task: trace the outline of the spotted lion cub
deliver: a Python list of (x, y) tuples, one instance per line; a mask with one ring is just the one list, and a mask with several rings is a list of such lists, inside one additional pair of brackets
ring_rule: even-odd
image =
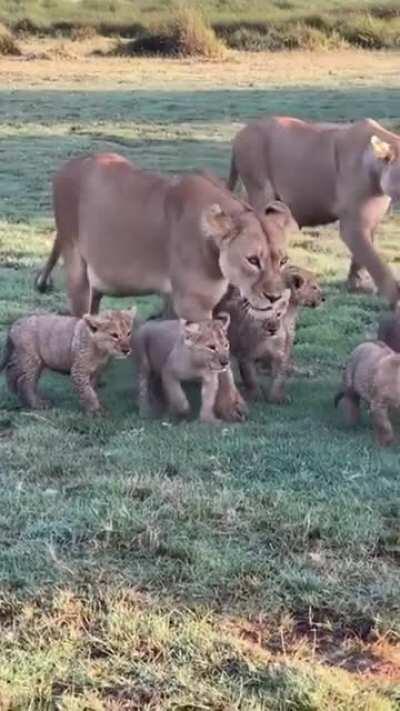
[(323, 300), (322, 292), (313, 274), (309, 271), (294, 265), (288, 265), (281, 271), (286, 288), (279, 300), (271, 305), (271, 309), (256, 318), (250, 314), (245, 301), (236, 288), (231, 287), (218, 306), (228, 312), (231, 318), (228, 334), (232, 355), (237, 359), (241, 376), (250, 398), (265, 393), (258, 385), (256, 363), (262, 364), (270, 369), (272, 377), (270, 389), (265, 395), (270, 402), (281, 403), (285, 401), (285, 388), (287, 375), (289, 371), (296, 329), (299, 307), (318, 307)]
[(364, 400), (369, 406), (373, 428), (378, 443), (383, 446), (391, 444), (394, 440), (394, 435), (388, 412), (389, 408), (400, 408), (400, 355), (396, 353), (382, 341), (373, 341), (360, 344), (353, 352), (344, 370), (342, 390), (335, 396), (335, 407), (341, 402), (343, 413), (348, 424), (356, 424), (360, 416), (360, 400)]
[(15, 321), (9, 329), (3, 358), (0, 364), (0, 371), (5, 369), (9, 389), (20, 397), (24, 404), (31, 408), (40, 409), (48, 407), (51, 403), (37, 392), (37, 385), (43, 369), (47, 369), (70, 375), (83, 407), (87, 413), (97, 413), (102, 409), (95, 390), (97, 379), (111, 357), (124, 358), (130, 354), (132, 328), (136, 310), (122, 311), (112, 310), (103, 312), (98, 315), (86, 315), (81, 319), (47, 313), (40, 313), (26, 316)]
[(201, 380), (201, 400), (200, 421), (213, 423), (218, 420), (214, 411), (219, 375), (229, 367), (229, 342), (227, 336), (227, 331), (229, 324), (229, 315), (222, 313), (213, 319), (196, 322), (181, 320), (146, 321), (133, 335), (133, 355), (138, 368), (139, 390), (139, 407), (141, 415), (152, 414), (155, 410), (162, 411), (166, 405), (170, 413), (178, 417), (185, 416), (190, 412), (190, 406), (181, 384), (182, 381)]

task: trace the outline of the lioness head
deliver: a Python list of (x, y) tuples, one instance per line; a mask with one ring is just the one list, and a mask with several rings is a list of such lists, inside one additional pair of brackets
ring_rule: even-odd
[(246, 298), (255, 314), (259, 312), (270, 311), (275, 301), (280, 298), (284, 287), (281, 277), (281, 266), (286, 260), (286, 230), (295, 223), (288, 207), (279, 201), (273, 201), (266, 209), (264, 215), (259, 215), (245, 206), (241, 213), (233, 216), (226, 213), (217, 203), (205, 209), (202, 216), (202, 229), (204, 234), (213, 241), (218, 250), (218, 262), (221, 273), (229, 283), (237, 287), (242, 297)]
[(83, 318), (87, 325), (92, 338), (100, 350), (116, 358), (125, 358), (131, 353), (131, 340), (133, 323), (136, 315), (136, 310), (134, 307), (129, 310), (112, 310), (104, 311), (97, 315), (85, 314)]
[(285, 283), (291, 291), (291, 298), (294, 303), (300, 306), (310, 307), (314, 308), (320, 305), (324, 299), (322, 291), (313, 273), (308, 270), (302, 268), (294, 265), (287, 265), (282, 271), (282, 275)]
[(224, 313), (220, 313), (212, 319), (196, 322), (192, 322), (180, 319), (185, 346), (189, 349), (190, 355), (193, 365), (197, 368), (205, 368), (208, 370), (220, 372), (227, 369), (229, 362), (229, 341), (227, 335), (230, 319), (229, 314)]
[(380, 139), (377, 135), (373, 135), (370, 140), (370, 145), (375, 162), (378, 171), (380, 184), (382, 191), (387, 195), (395, 202), (400, 201), (400, 138), (398, 143), (389, 143)]

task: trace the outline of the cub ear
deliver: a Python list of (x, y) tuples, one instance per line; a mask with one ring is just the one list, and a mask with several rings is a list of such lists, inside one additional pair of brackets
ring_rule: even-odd
[(180, 323), (183, 330), (184, 336), (184, 337), (189, 339), (194, 336), (198, 334), (200, 331), (200, 326), (198, 322), (196, 322), (188, 321), (184, 319), (180, 319)]
[(298, 231), (299, 229), (298, 225), (292, 214), (290, 208), (284, 203), (278, 200), (273, 200), (266, 205), (264, 213), (267, 223), (274, 225), (283, 231), (289, 230), (292, 231)]
[(392, 146), (388, 143), (381, 140), (377, 135), (372, 135), (370, 141), (373, 153), (376, 158), (387, 162), (392, 160), (394, 157), (394, 152)]
[(298, 289), (302, 287), (305, 281), (302, 275), (298, 273), (294, 273), (291, 277), (290, 281), (293, 288)]
[(218, 243), (226, 238), (231, 236), (234, 231), (235, 227), (233, 219), (223, 211), (219, 204), (214, 204), (202, 210), (201, 219), (201, 229), (204, 235), (209, 238), (213, 238)]
[(100, 326), (100, 322), (97, 316), (95, 315), (90, 314), (86, 314), (82, 317), (89, 329), (92, 333), (96, 333), (98, 330)]
[(227, 331), (229, 327), (231, 319), (230, 314), (226, 312), (218, 312), (220, 313), (216, 314), (215, 319), (221, 322), (224, 330)]
[(133, 322), (137, 314), (137, 307), (133, 305), (130, 309), (127, 309), (123, 312), (125, 316)]

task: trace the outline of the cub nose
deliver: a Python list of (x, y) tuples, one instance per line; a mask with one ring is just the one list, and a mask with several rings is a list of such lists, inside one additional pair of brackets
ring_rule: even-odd
[(226, 367), (229, 363), (229, 357), (225, 356), (220, 356), (220, 358), (219, 358), (221, 366)]
[(124, 355), (129, 355), (131, 351), (131, 348), (128, 346), (125, 346), (121, 347), (121, 350)]

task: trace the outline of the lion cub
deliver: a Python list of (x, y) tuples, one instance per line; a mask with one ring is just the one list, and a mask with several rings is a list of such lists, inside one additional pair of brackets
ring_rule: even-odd
[(37, 384), (43, 370), (48, 369), (70, 375), (83, 407), (87, 413), (97, 413), (102, 409), (95, 391), (97, 379), (111, 357), (124, 358), (130, 354), (131, 347), (130, 343), (133, 323), (136, 311), (132, 309), (123, 311), (109, 310), (97, 315), (86, 315), (81, 319), (47, 313), (40, 313), (26, 316), (15, 321), (9, 329), (3, 358), (0, 364), (0, 371), (5, 369), (9, 389), (20, 397), (24, 404), (32, 408), (38, 409), (47, 408), (51, 404), (37, 392)]
[(139, 387), (139, 407), (141, 415), (151, 414), (154, 409), (163, 409), (165, 405), (174, 416), (186, 416), (191, 409), (181, 385), (181, 381), (194, 380), (202, 380), (200, 421), (213, 422), (217, 421), (214, 411), (214, 406), (218, 387), (219, 373), (229, 368), (229, 342), (227, 336), (227, 331), (229, 324), (229, 314), (220, 314), (217, 318), (196, 322), (190, 322), (183, 320), (147, 321), (133, 335), (133, 355), (138, 367)]
[(274, 303), (271, 311), (266, 312), (264, 317), (253, 318), (246, 307), (246, 301), (242, 299), (238, 290), (232, 287), (223, 298), (218, 308), (222, 308), (230, 314), (231, 318), (228, 334), (232, 353), (237, 359), (242, 379), (250, 397), (256, 396), (260, 391), (257, 382), (256, 363), (269, 367), (272, 376), (271, 385), (267, 397), (270, 402), (281, 403), (285, 401), (285, 387), (291, 359), (299, 308), (300, 306), (313, 307), (319, 306), (323, 300), (322, 292), (313, 274), (309, 271), (293, 265), (289, 265), (281, 271), (287, 289), (283, 293), (281, 299)]
[(400, 407), (400, 355), (396, 353), (384, 343), (380, 341), (364, 342), (355, 348), (345, 368), (343, 378), (343, 388), (335, 397), (335, 408), (341, 400), (345, 418), (348, 424), (356, 424), (360, 416), (360, 399), (364, 400), (369, 406), (373, 426), (378, 443), (384, 446), (390, 444), (395, 440), (387, 409)]

